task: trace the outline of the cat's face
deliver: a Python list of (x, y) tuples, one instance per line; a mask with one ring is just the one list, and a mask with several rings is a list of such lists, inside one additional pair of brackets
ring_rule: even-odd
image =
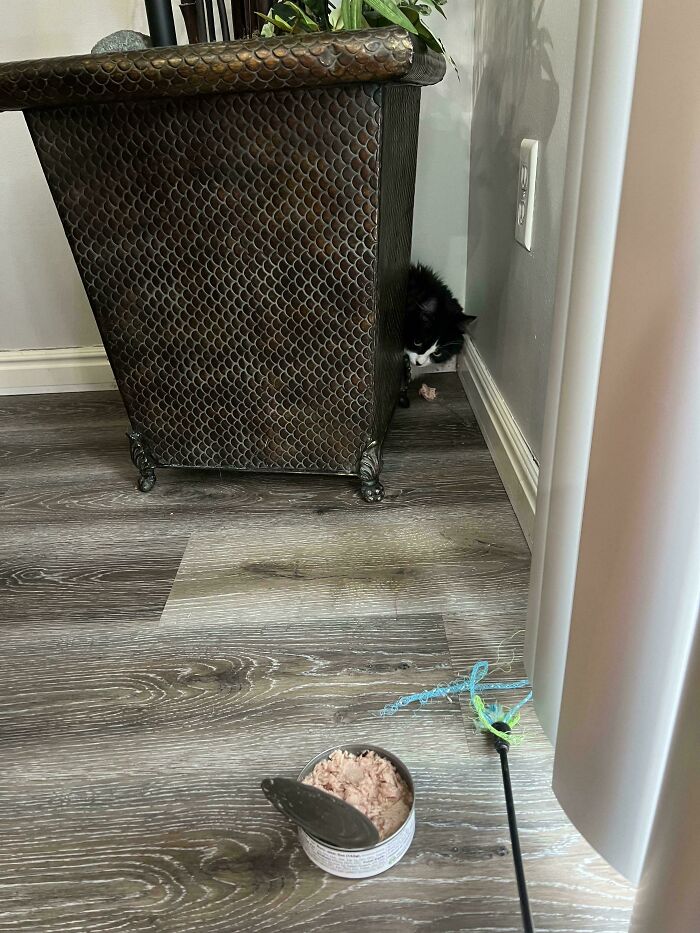
[(442, 345), (438, 342), (433, 343), (430, 347), (423, 351), (419, 350), (405, 350), (412, 365), (421, 366), (431, 363), (439, 364), (445, 362), (450, 359), (460, 351), (464, 341), (461, 338), (446, 346)]
[(453, 349), (446, 345), (441, 329), (445, 327), (445, 321), (441, 321), (438, 316), (438, 303), (436, 299), (430, 299), (418, 303), (412, 314), (413, 326), (411, 334), (410, 345), (404, 348), (412, 365), (421, 366), (431, 363), (441, 363), (450, 358), (459, 348)]
[(417, 366), (425, 365), (430, 361), (432, 353), (436, 352), (438, 343), (438, 333), (434, 321), (437, 303), (433, 298), (425, 301), (415, 301), (411, 307), (411, 296), (409, 296), (409, 308), (408, 312), (412, 325), (410, 336), (405, 350), (412, 365)]

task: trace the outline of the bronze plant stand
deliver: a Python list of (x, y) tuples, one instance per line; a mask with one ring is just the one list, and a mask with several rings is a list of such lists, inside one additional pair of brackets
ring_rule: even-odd
[(343, 33), (280, 37), (0, 65), (0, 110), (23, 110), (84, 284), (132, 426), (128, 441), (142, 492), (152, 489), (160, 466), (359, 476), (365, 501), (381, 500), (381, 445), (402, 386), (402, 313), (410, 246), (420, 87), (441, 80), (446, 64), (399, 27)]
[(412, 371), (410, 359), (406, 353), (403, 358), (403, 374), (399, 397), (398, 403), (400, 407), (405, 408), (411, 407), (408, 393), (410, 384), (412, 377)]

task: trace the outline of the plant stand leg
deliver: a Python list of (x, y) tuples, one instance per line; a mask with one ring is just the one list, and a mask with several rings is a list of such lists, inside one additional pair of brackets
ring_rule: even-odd
[(403, 358), (403, 375), (401, 388), (398, 403), (400, 408), (410, 408), (410, 401), (408, 395), (408, 390), (412, 375), (410, 358), (405, 354)]
[(379, 444), (374, 440), (365, 450), (361, 458), (359, 472), (361, 483), (361, 497), (368, 503), (380, 502), (384, 497), (384, 487), (379, 481), (379, 477), (383, 464)]
[(156, 480), (155, 464), (151, 459), (147, 450), (143, 442), (142, 435), (135, 431), (131, 431), (126, 434), (129, 440), (131, 460), (140, 474), (137, 486), (140, 491), (145, 493), (150, 491), (155, 484)]

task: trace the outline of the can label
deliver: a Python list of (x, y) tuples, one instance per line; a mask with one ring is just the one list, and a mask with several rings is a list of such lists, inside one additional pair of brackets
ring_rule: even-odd
[(379, 843), (371, 849), (357, 850), (346, 850), (330, 847), (309, 836), (304, 830), (299, 829), (299, 836), (303, 849), (312, 862), (329, 873), (342, 878), (365, 878), (377, 875), (389, 869), (399, 861), (410, 847), (415, 831), (415, 811), (413, 808), (405, 823), (390, 839)]

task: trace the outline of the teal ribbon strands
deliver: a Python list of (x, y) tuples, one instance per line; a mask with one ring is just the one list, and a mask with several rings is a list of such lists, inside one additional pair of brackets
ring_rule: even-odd
[(468, 677), (449, 684), (402, 697), (398, 700), (384, 707), (380, 712), (380, 716), (385, 717), (394, 715), (401, 710), (413, 704), (425, 705), (434, 700), (461, 694), (469, 694), (471, 704), (476, 714), (475, 721), (479, 728), (499, 736), (510, 744), (515, 744), (522, 738), (511, 733), (506, 734), (494, 728), (493, 723), (503, 722), (512, 727), (516, 726), (520, 718), (520, 710), (532, 697), (532, 690), (509, 710), (498, 703), (484, 704), (481, 694), (494, 691), (510, 691), (528, 688), (530, 682), (526, 679), (509, 682), (487, 682), (488, 661), (482, 660), (475, 663)]

